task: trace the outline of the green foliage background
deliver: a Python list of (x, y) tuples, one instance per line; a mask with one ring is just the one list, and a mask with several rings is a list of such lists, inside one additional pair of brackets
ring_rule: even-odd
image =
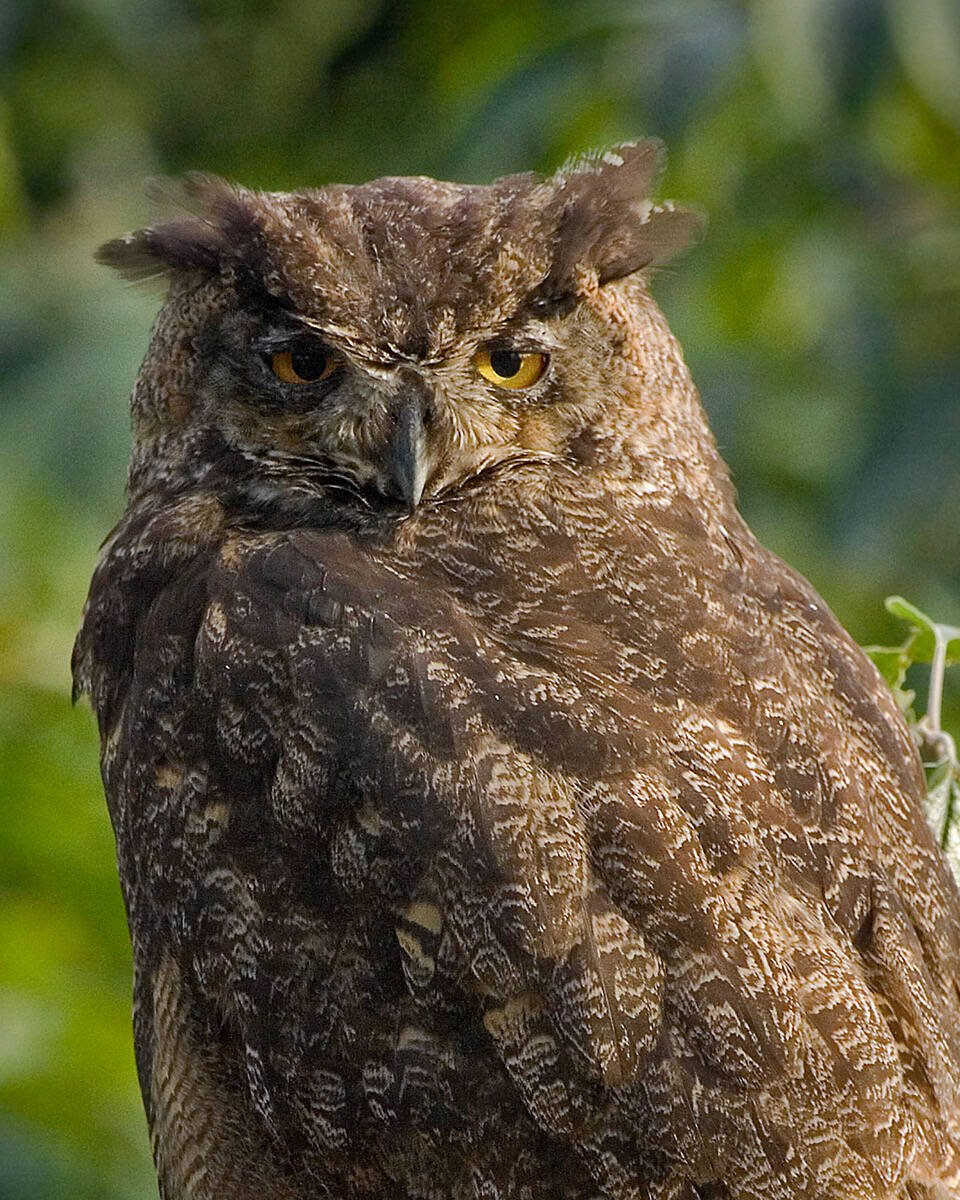
[(129, 1038), (128, 953), (89, 712), (68, 705), (68, 655), (97, 545), (119, 511), (128, 441), (125, 398), (143, 350), (157, 296), (121, 285), (91, 262), (96, 243), (146, 220), (142, 177), (198, 167), (269, 188), (410, 172), (478, 180), (529, 167), (552, 169), (571, 152), (649, 133), (664, 137), (672, 155), (661, 193), (700, 206), (711, 218), (705, 244), (661, 275), (657, 291), (682, 339), (754, 528), (812, 579), (860, 641), (891, 642), (899, 633), (880, 599), (902, 591), (937, 619), (960, 624), (960, 10), (952, 0), (486, 0), (445, 4), (432, 0), (12, 0), (0, 5), (0, 1040), (0, 1195), (26, 1200), (63, 1196), (127, 1200), (154, 1195)]

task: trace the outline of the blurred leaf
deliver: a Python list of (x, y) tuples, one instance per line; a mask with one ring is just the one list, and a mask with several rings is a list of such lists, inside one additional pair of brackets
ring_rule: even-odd
[(26, 209), (25, 200), (19, 168), (11, 137), (11, 126), (6, 106), (0, 101), (0, 240), (9, 236), (22, 227)]

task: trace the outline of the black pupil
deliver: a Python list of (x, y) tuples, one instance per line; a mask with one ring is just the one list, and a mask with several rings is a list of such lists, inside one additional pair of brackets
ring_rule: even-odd
[(290, 361), (293, 371), (301, 378), (308, 381), (317, 380), (323, 373), (327, 364), (327, 352), (321, 347), (303, 346), (290, 350)]
[(491, 352), (489, 360), (492, 370), (498, 375), (504, 378), (509, 378), (517, 374), (521, 368), (522, 360), (521, 354), (514, 350), (499, 350)]

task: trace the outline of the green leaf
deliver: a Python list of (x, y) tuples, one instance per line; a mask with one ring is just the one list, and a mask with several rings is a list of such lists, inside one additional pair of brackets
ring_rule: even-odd
[(896, 595), (886, 597), (885, 606), (890, 613), (918, 629), (927, 629), (932, 630), (934, 624), (929, 617), (903, 597)]
[(890, 595), (884, 603), (890, 613), (909, 624), (915, 632), (907, 639), (902, 649), (908, 654), (911, 661), (931, 663), (939, 641), (946, 645), (946, 666), (960, 662), (960, 627), (937, 623), (903, 597)]
[(900, 647), (866, 646), (864, 650), (889, 686), (900, 710), (911, 725), (915, 723), (916, 717), (912, 707), (916, 692), (902, 687), (909, 668), (913, 661), (906, 647), (909, 643), (909, 638), (907, 643)]
[(864, 651), (872, 661), (891, 688), (899, 689), (911, 664), (911, 659), (903, 646), (896, 647), (876, 646), (864, 646)]

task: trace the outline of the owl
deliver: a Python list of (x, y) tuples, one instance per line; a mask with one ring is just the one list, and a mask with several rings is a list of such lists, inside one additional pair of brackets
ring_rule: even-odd
[(130, 278), (163, 277), (169, 289), (132, 397), (134, 445), (125, 510), (96, 566), (74, 658), (76, 689), (92, 698), (133, 950), (135, 1054), (163, 1200), (935, 1200), (960, 1195), (960, 898), (923, 818), (921, 764), (888, 689), (809, 584), (758, 543), (743, 521), (679, 348), (649, 290), (651, 270), (692, 239), (697, 217), (649, 198), (662, 150), (649, 140), (574, 161), (549, 178), (524, 173), (478, 187), (403, 177), (289, 193), (259, 193), (200, 175), (181, 184), (179, 215), (104, 246), (100, 258)]

